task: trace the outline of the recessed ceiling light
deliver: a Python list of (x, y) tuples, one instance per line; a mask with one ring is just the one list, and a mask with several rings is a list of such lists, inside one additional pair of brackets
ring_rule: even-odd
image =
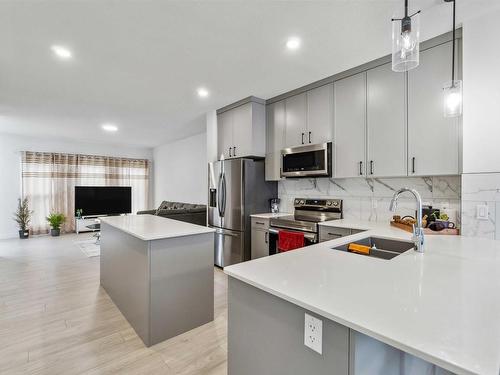
[(209, 91), (207, 89), (203, 88), (198, 88), (197, 91), (198, 96), (202, 98), (205, 98), (209, 96)]
[(102, 124), (101, 127), (102, 129), (108, 132), (115, 132), (119, 129), (118, 128), (115, 124), (108, 123), (104, 123), (106, 124)]
[(72, 58), (72, 53), (68, 48), (58, 45), (55, 45), (51, 46), (51, 49), (54, 54), (61, 59), (67, 60)]
[(295, 37), (290, 37), (287, 41), (286, 43), (286, 47), (290, 50), (295, 50), (299, 48), (301, 44), (301, 40), (299, 38)]

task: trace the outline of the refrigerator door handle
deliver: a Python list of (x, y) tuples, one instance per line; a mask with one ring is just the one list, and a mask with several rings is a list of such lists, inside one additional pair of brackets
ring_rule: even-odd
[(225, 174), (221, 173), (219, 177), (219, 181), (218, 188), (219, 192), (218, 197), (218, 207), (219, 215), (220, 217), (224, 217), (225, 212), (226, 200), (226, 185)]

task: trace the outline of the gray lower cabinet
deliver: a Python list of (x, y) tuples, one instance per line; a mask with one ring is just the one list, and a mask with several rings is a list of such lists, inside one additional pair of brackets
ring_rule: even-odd
[(348, 375), (349, 357), (349, 329), (331, 321), (323, 319), (323, 355), (318, 354), (304, 345), (304, 313), (313, 314), (299, 307), (251, 286), (229, 276), (228, 295), (228, 375), (251, 375), (262, 374), (283, 375), (300, 374), (329, 375)]
[(440, 367), (409, 354), (361, 333), (351, 330), (350, 333), (350, 375), (413, 375), (422, 374), (445, 375), (453, 375), (453, 373)]
[(367, 71), (367, 176), (372, 177), (384, 177), (405, 176), (407, 172), (406, 141), (407, 137), (406, 130), (406, 74), (393, 72), (389, 63)]
[(335, 227), (325, 226), (320, 225), (319, 230), (319, 236), (320, 242), (323, 242), (333, 240), (354, 234), (358, 233), (363, 232), (363, 230), (348, 228)]
[(366, 174), (366, 71), (334, 82), (334, 118), (335, 166), (334, 176), (338, 178), (347, 178), (367, 175)]
[(251, 234), (251, 259), (256, 259), (270, 255), (269, 254), (268, 231), (264, 230), (252, 229)]
[[(228, 375), (302, 375), (306, 374), (317, 375), (408, 375), (423, 374), (452, 375), (452, 373), (437, 366), (330, 320), (319, 316), (298, 306), (229, 276), (228, 295)], [(315, 352), (304, 345), (305, 312), (322, 320), (322, 355)]]
[(332, 240), (340, 238), (351, 235), (351, 229), (347, 228), (340, 228), (334, 227), (320, 226), (319, 232), (319, 236), (320, 242), (323, 242)]
[(251, 217), (251, 259), (255, 259), (267, 256), (269, 255), (269, 235), (268, 231), (269, 227), (269, 219)]
[(442, 88), (445, 82), (450, 81), (452, 43), (449, 42), (421, 52), (419, 67), (408, 72), (408, 83), (409, 87), (408, 96), (408, 171), (410, 176), (451, 175), (460, 173), (459, 155), (460, 151), (460, 118), (444, 118), (443, 113), (443, 99)]

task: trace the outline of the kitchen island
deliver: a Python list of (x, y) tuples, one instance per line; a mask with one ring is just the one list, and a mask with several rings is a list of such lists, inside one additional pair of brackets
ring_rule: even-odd
[(213, 320), (214, 309), (213, 280), (213, 252), (214, 230), (210, 228), (152, 215), (105, 217), (101, 219), (100, 283), (142, 340), (147, 347), (209, 322)]
[[(426, 250), (423, 254), (410, 250), (390, 260), (374, 258), (332, 249), (370, 236), (411, 241), (411, 234), (384, 224), (357, 223), (353, 221), (336, 220), (322, 225), (364, 230), (364, 232), (300, 249), (228, 267), (224, 270), (229, 276), (228, 374), (246, 375), (258, 373), (289, 374), (309, 373), (320, 374), (415, 374), (428, 373), (485, 374), (498, 375), (500, 368), (500, 241), (454, 236), (426, 236)], [(322, 355), (304, 346), (304, 313), (322, 319)]]

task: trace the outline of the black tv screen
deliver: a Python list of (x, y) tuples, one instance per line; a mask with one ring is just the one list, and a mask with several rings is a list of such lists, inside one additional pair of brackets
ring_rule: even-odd
[(112, 215), (131, 213), (131, 186), (75, 186), (75, 211), (81, 209), (81, 216)]

